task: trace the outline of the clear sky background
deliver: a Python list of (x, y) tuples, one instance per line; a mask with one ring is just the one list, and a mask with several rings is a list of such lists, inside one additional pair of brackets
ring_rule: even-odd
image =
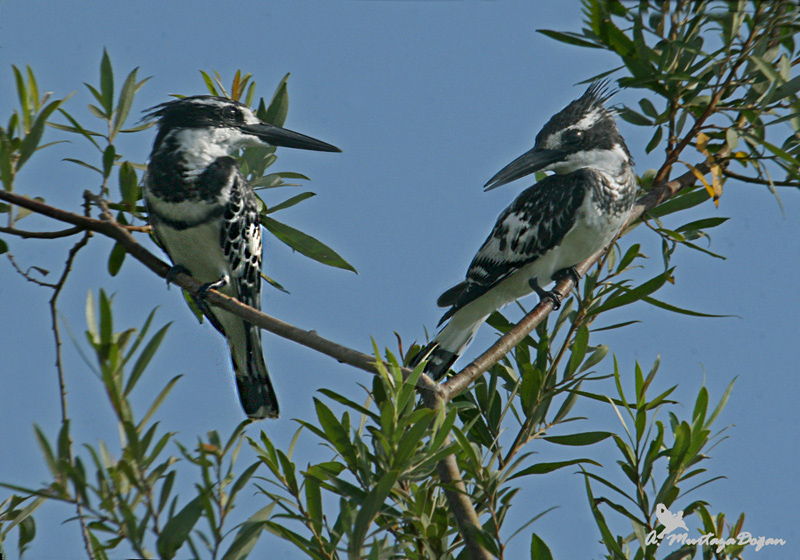
[[(483, 193), (482, 184), (504, 165), (529, 148), (542, 124), (585, 88), (575, 84), (619, 63), (606, 53), (562, 45), (534, 32), (539, 28), (576, 31), (581, 27), (579, 1), (499, 1), (495, 2), (355, 1), (307, 2), (3, 2), (0, 11), (0, 121), (5, 122), (17, 103), (11, 65), (33, 67), (41, 89), (60, 97), (76, 90), (66, 108), (84, 118), (90, 97), (82, 82), (96, 83), (104, 46), (113, 61), (118, 87), (131, 68), (152, 77), (137, 97), (133, 113), (167, 100), (170, 93), (204, 93), (199, 70), (218, 70), (228, 84), (237, 68), (254, 73), (260, 95), (269, 99), (279, 80), (289, 71), (290, 110), (286, 126), (340, 146), (342, 155), (282, 150), (274, 169), (307, 174), (316, 197), (276, 217), (329, 243), (358, 269), (358, 275), (316, 264), (268, 237), (264, 270), (291, 291), (289, 296), (264, 286), (265, 312), (367, 353), (373, 336), (380, 347), (395, 347), (394, 331), (408, 344), (434, 330), (441, 312), (434, 304), (439, 293), (462, 279), (467, 266), (500, 212), (530, 181)], [(723, 261), (680, 249), (674, 259), (676, 283), (658, 294), (673, 305), (737, 317), (710, 320), (680, 316), (640, 303), (603, 318), (605, 324), (636, 318), (641, 324), (592, 336), (591, 344), (608, 343), (619, 360), (626, 388), (632, 387), (635, 360), (647, 370), (659, 354), (662, 367), (652, 394), (678, 383), (679, 417), (690, 417), (694, 394), (704, 382), (715, 404), (734, 376), (739, 378), (718, 427), (732, 425), (705, 465), (713, 476), (727, 476), (678, 502), (678, 508), (702, 498), (733, 519), (746, 511), (745, 531), (790, 541), (786, 547), (747, 552), (747, 558), (796, 558), (800, 427), (797, 277), (800, 267), (800, 192), (781, 190), (783, 210), (766, 189), (729, 182), (717, 210), (711, 202), (666, 223), (675, 226), (709, 215), (733, 218), (713, 232), (711, 249), (728, 257)], [(111, 242), (96, 238), (80, 256), (61, 301), (62, 316), (83, 344), (85, 293), (102, 287), (115, 295), (116, 329), (140, 326), (152, 307), (159, 306), (156, 325), (173, 321), (168, 337), (133, 398), (139, 411), (171, 376), (184, 374), (158, 418), (186, 444), (213, 428), (225, 436), (242, 420), (224, 342), (209, 325), (198, 326), (176, 291), (131, 259), (114, 279), (105, 270)], [(0, 272), (0, 480), (34, 487), (49, 477), (32, 433), (35, 422), (53, 439), (61, 416), (47, 304), (50, 293), (22, 280), (3, 257)], [(282, 406), (282, 419), (249, 427), (250, 435), (263, 428), (279, 446), (286, 447), (298, 425), (291, 418), (312, 419), (315, 390), (324, 386), (360, 401), (370, 376), (265, 332), (265, 351)], [(560, 558), (601, 558), (599, 534), (589, 512), (582, 477), (566, 470), (556, 475), (524, 479), (507, 527), (513, 529), (548, 507), (561, 506), (531, 526)], [(96, 176), (61, 159), (93, 157), (83, 141), (50, 129), (44, 141), (71, 140), (34, 156), (17, 180), (16, 191), (78, 210), (83, 189), (97, 187)], [(68, 339), (64, 345), (73, 433), (78, 442), (119, 441), (102, 389)], [(84, 557), (77, 523), (60, 524), (75, 510), (48, 504), (37, 513), (38, 535), (28, 557), (71, 560)], [(5, 238), (21, 265), (60, 269), (71, 241), (61, 244)], [(641, 173), (660, 162), (643, 154), (649, 131), (623, 122), (620, 126)], [(252, 558), (302, 558), (294, 547), (265, 532)], [(122, 138), (117, 150), (133, 161), (145, 161), (153, 140), (152, 130)], [(581, 430), (619, 429), (611, 408), (585, 407)], [(660, 273), (659, 240), (641, 227), (623, 243), (640, 242), (652, 259), (643, 277)], [(309, 434), (294, 457), (301, 466), (330, 456)], [(530, 529), (511, 543), (509, 558), (527, 558)], [(619, 481), (612, 442), (601, 443), (603, 465)], [(467, 357), (487, 347), (497, 336), (484, 327)], [(56, 229), (59, 225), (34, 216), (24, 221), (26, 229)], [(542, 461), (578, 457), (568, 449), (545, 451)], [(635, 104), (640, 95), (622, 90), (614, 102)], [(264, 195), (273, 203), (298, 192), (285, 189)], [(610, 357), (596, 368), (602, 374), (612, 370)], [(241, 504), (244, 511), (260, 508), (256, 500)]]

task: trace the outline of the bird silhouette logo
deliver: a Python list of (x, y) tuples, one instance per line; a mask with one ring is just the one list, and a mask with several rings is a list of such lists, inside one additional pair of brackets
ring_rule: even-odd
[(663, 537), (679, 528), (685, 529), (688, 533), (688, 528), (683, 519), (683, 510), (678, 511), (676, 514), (671, 513), (663, 504), (659, 503), (656, 507), (656, 516), (658, 520), (664, 527), (662, 531), (658, 536), (659, 539), (663, 539)]

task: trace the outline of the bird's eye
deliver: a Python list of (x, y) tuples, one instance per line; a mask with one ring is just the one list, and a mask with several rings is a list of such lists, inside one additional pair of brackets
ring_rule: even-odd
[(573, 144), (578, 143), (582, 141), (584, 136), (584, 131), (575, 129), (565, 131), (563, 138), (564, 142), (569, 144)]
[(231, 106), (227, 106), (222, 110), (223, 116), (228, 119), (236, 121), (240, 119), (240, 113), (237, 108)]

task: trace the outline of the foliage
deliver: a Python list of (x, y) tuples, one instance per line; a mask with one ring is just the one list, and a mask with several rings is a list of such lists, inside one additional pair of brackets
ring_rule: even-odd
[[(792, 77), (800, 9), (791, 2), (638, 2), (584, 0), (585, 26), (580, 33), (543, 30), (544, 35), (578, 47), (607, 49), (620, 57), (617, 81), (621, 87), (644, 91), (637, 108), (621, 106), (619, 116), (632, 124), (654, 130), (646, 150), (665, 149), (662, 167), (644, 172), (640, 183), (649, 196), (657, 193), (679, 163), (695, 174), (700, 187), (686, 189), (651, 209), (632, 228), (643, 223), (660, 237), (662, 259), (651, 265), (639, 244), (616, 241), (554, 318), (546, 319), (465, 391), (429, 403), (419, 368), (412, 372), (403, 367), (419, 348), (374, 354), (376, 373), (362, 404), (323, 388), (315, 402), (316, 418), (301, 420), (292, 447), (280, 450), (266, 433), (244, 421), (226, 438), (212, 431), (191, 447), (154, 421), (154, 414), (180, 379), (172, 378), (140, 416), (128, 400), (167, 335), (167, 324), (148, 337), (156, 312), (151, 312), (140, 329), (113, 330), (113, 299), (102, 292), (87, 299), (87, 363), (103, 386), (121, 437), (118, 445), (73, 444), (63, 386), (62, 423), (57, 435), (36, 427), (34, 433), (53, 480), (38, 488), (2, 482), (13, 494), (0, 504), (0, 547), (15, 528), (21, 555), (37, 535), (33, 512), (48, 500), (73, 504), (89, 557), (101, 558), (126, 547), (142, 557), (246, 558), (265, 530), (292, 544), (310, 558), (427, 558), (504, 557), (510, 539), (529, 531), (531, 559), (553, 558), (545, 537), (528, 528), (550, 510), (544, 507), (520, 521), (511, 513), (523, 479), (536, 480), (562, 468), (580, 468), (600, 541), (609, 558), (654, 559), (662, 543), (650, 535), (665, 528), (656, 515), (659, 505), (696, 516), (706, 533), (723, 538), (726, 517), (698, 498), (683, 505), (686, 495), (720, 477), (709, 473), (707, 451), (722, 439), (711, 430), (732, 388), (732, 383), (709, 415), (709, 391), (699, 388), (690, 418), (680, 419), (672, 388), (650, 397), (659, 362), (645, 375), (638, 363), (632, 370), (634, 392), (625, 394), (626, 376), (596, 333), (630, 327), (634, 319), (610, 324), (605, 313), (644, 303), (696, 318), (713, 315), (675, 306), (654, 295), (674, 279), (673, 255), (683, 247), (719, 258), (696, 242), (727, 219), (713, 215), (669, 226), (664, 222), (721, 195), (726, 179), (766, 185), (777, 196), (776, 186), (798, 186), (799, 77)], [(143, 165), (123, 158), (114, 144), (119, 134), (141, 133), (150, 124), (124, 128), (136, 94), (145, 83), (133, 69), (116, 93), (110, 57), (102, 54), (99, 86), (86, 85), (94, 101), (88, 108), (104, 131), (93, 131), (66, 111), (66, 101), (41, 96), (32, 70), (13, 69), (21, 106), (0, 131), (0, 177), (5, 192), (13, 192), (17, 173), (43, 145), (44, 126), (84, 138), (97, 153), (98, 161), (69, 160), (100, 175), (100, 187), (82, 201), (87, 216), (95, 206), (115, 212), (113, 219), (130, 233), (146, 233), (140, 185)], [(264, 228), (297, 251), (324, 264), (354, 270), (337, 253), (312, 237), (274, 219), (273, 214), (314, 196), (304, 192), (260, 209)], [(248, 148), (239, 155), (243, 172), (261, 192), (307, 178), (298, 173), (266, 173), (276, 157), (273, 148)], [(218, 74), (200, 74), (209, 92), (255, 104), (253, 76), (237, 72), (228, 90)], [(621, 421), (617, 433), (573, 428), (583, 417), (576, 412), (594, 401)], [(269, 102), (258, 100), (258, 117), (281, 126), (288, 112), (287, 74)], [(679, 548), (667, 558), (737, 558), (744, 548), (734, 544), (721, 551), (709, 546)], [(294, 446), (309, 440), (323, 443), (329, 455), (304, 466), (293, 461)], [(3, 203), (8, 224), (1, 233), (25, 239), (30, 233), (16, 229), (28, 211)], [(480, 526), (464, 532), (465, 513), (452, 505), (452, 492), (466, 496)], [(109, 255), (108, 270), (113, 277), (124, 263), (126, 248), (118, 242)], [(596, 457), (614, 442), (618, 469), (602, 467)], [(460, 481), (443, 483), (443, 463), (454, 456)], [(255, 493), (256, 509), (233, 512), (238, 497)], [(497, 312), (488, 321), (501, 334), (514, 326)], [(84, 240), (73, 248), (61, 282), (49, 286), (58, 293)], [(688, 160), (699, 155), (710, 168), (710, 179)], [(733, 538), (742, 532), (744, 514), (727, 532)], [(536, 461), (533, 454), (546, 449), (556, 460)], [(41, 236), (60, 237), (77, 233), (66, 230)], [(240, 452), (254, 457), (243, 468)], [(10, 248), (0, 239), (0, 253)], [(51, 122), (57, 114), (67, 123)]]

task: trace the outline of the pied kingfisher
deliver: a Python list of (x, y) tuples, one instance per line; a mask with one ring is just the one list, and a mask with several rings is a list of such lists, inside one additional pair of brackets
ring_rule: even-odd
[(213, 326), (225, 336), (230, 349), (240, 401), (246, 414), (252, 418), (279, 417), (279, 407), (263, 357), (260, 329), (232, 314), (207, 304), (201, 296), (211, 287), (254, 308), (260, 309), (262, 239), (256, 194), (231, 156), (240, 148), (265, 144), (312, 150), (338, 152), (338, 148), (315, 139), (260, 121), (248, 106), (226, 98), (204, 95), (174, 100), (152, 108), (145, 118), (157, 120), (158, 130), (147, 167), (144, 195), (151, 225), (160, 244), (173, 263), (168, 280), (179, 271), (188, 273), (205, 285), (195, 301)]
[(412, 366), (427, 358), (426, 373), (438, 380), (445, 374), (469, 344), (480, 326), (492, 312), (534, 291), (541, 297), (550, 297), (557, 308), (563, 295), (540, 288), (568, 273), (575, 277), (574, 266), (609, 244), (619, 232), (629, 215), (637, 192), (637, 184), (631, 155), (615, 124), (613, 112), (603, 105), (614, 94), (607, 91), (607, 82), (594, 82), (583, 95), (552, 117), (536, 136), (534, 147), (510, 163), (487, 182), (485, 189), (489, 190), (538, 171), (554, 172), (523, 192), (500, 215), (492, 231), (471, 263), (464, 281), (444, 292), (437, 301), (438, 306), (449, 308), (438, 324), (450, 321), (412, 361)]

